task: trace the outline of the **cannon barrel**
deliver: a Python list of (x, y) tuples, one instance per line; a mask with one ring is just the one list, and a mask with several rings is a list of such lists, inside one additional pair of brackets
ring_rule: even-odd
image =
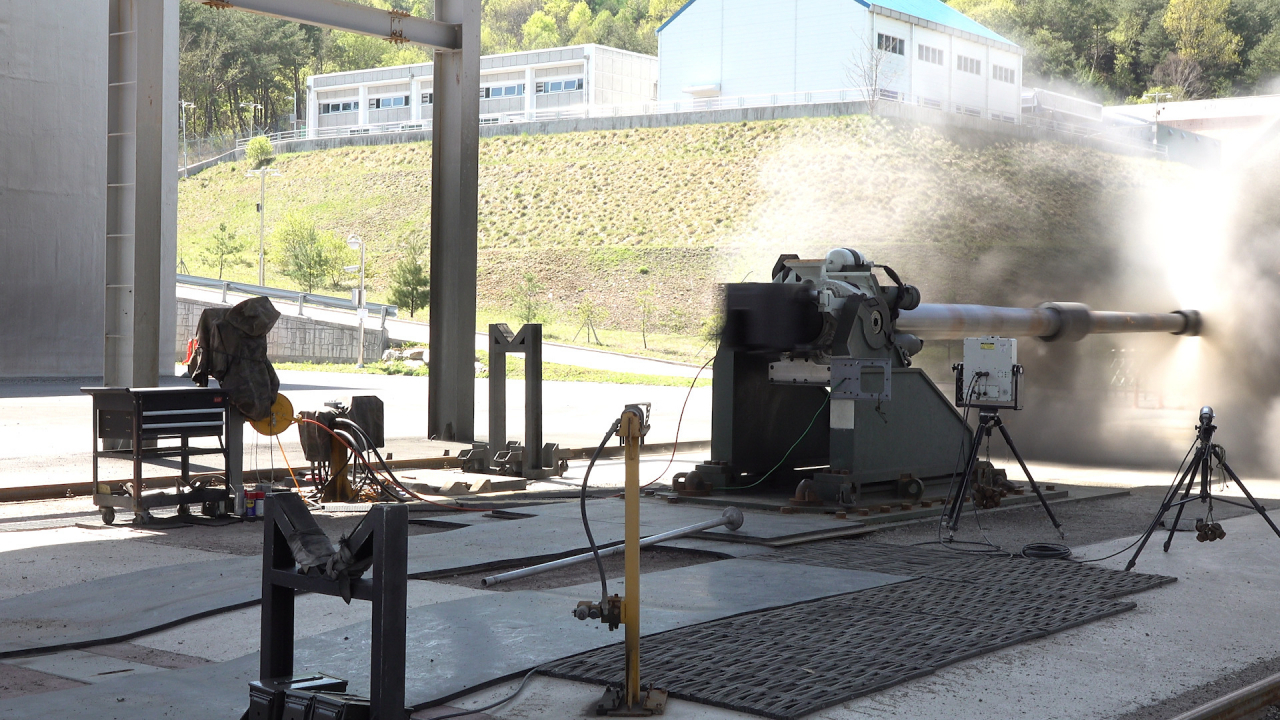
[(920, 304), (914, 309), (901, 311), (895, 325), (896, 332), (914, 335), (926, 340), (958, 339), (985, 335), (1036, 337), (1049, 341), (1077, 341), (1090, 334), (1113, 333), (1160, 332), (1193, 336), (1201, 333), (1200, 312), (1193, 310), (1180, 310), (1168, 313), (1143, 313), (1096, 311), (1081, 303), (1053, 302), (1034, 308), (1015, 308), (959, 304)]

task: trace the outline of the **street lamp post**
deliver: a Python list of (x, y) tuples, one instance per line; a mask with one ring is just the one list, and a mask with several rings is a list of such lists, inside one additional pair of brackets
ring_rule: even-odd
[(263, 105), (251, 102), (242, 102), (239, 104), (242, 108), (246, 107), (250, 109), (251, 113), (251, 133), (257, 130), (256, 123), (255, 111), (263, 109)]
[(258, 278), (259, 286), (265, 286), (265, 180), (268, 175), (277, 176), (281, 174), (278, 170), (266, 167), (247, 171), (246, 177), (252, 177), (256, 176), (260, 178), (260, 201), (258, 205), (258, 210), (260, 218), (260, 240)]
[(194, 108), (196, 104), (186, 101), (180, 101), (183, 145), (183, 159), (184, 163), (183, 172), (183, 177), (188, 177), (188, 169), (189, 165), (187, 135), (187, 108)]
[(360, 253), (359, 266), (347, 266), (343, 269), (348, 272), (359, 271), (359, 283), (357, 309), (357, 315), (359, 327), (359, 346), (357, 368), (364, 368), (365, 320), (367, 313), (365, 298), (365, 245), (360, 237), (353, 234), (347, 238), (347, 244), (353, 249), (359, 249)]

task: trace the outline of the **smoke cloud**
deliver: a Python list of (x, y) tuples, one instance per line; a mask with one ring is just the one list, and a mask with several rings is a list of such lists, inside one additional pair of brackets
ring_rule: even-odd
[[(1053, 143), (992, 143), (989, 137), (925, 128), (896, 127), (880, 119), (855, 118), (808, 125), (779, 150), (762, 158), (758, 171), (760, 204), (725, 257), (719, 276), (725, 281), (764, 280), (780, 252), (820, 258), (830, 247), (857, 247), (922, 289), (925, 302), (958, 302), (1027, 307), (1046, 300), (1081, 301), (1098, 310), (1167, 311), (1184, 308), (1202, 311), (1206, 333), (1200, 338), (1148, 335), (1091, 336), (1078, 343), (1019, 342), (1019, 360), (1026, 367), (1025, 410), (1006, 417), (1021, 450), (1040, 460), (1164, 468), (1178, 461), (1191, 441), (1198, 408), (1209, 403), (1219, 412), (1219, 437), (1239, 471), (1280, 473), (1280, 202), (1280, 140), (1252, 153), (1249, 165), (1215, 172)], [(944, 389), (951, 382), (950, 363), (960, 359), (959, 343), (929, 342), (918, 361)]]

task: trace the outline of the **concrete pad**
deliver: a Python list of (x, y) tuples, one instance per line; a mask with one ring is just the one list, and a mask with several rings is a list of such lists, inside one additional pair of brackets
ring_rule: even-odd
[(69, 689), (83, 686), (84, 683), (17, 666), (0, 663), (0, 700)]
[[(136, 645), (222, 662), (254, 653), (259, 649), (260, 605), (200, 619), (169, 629), (135, 638), (132, 642)], [(348, 606), (338, 597), (309, 594), (296, 596), (295, 638), (306, 638), (355, 623), (370, 622), (372, 604), (355, 600)], [(407, 604), (411, 608), (492, 594), (487, 591), (428, 581), (413, 580), (408, 583)]]
[(0, 661), (9, 664), (86, 683), (98, 683), (116, 679), (126, 675), (130, 677), (162, 671), (162, 668), (112, 657), (75, 650), (68, 650), (50, 654), (19, 658), (13, 658)]
[[(183, 548), (159, 546), (144, 541), (151, 534), (147, 531), (103, 526), (93, 530), (73, 527), (19, 532), (0, 533), (0, 599), (89, 582), (131, 572), (176, 565), (189, 562), (221, 559), (228, 556), (217, 553)], [(0, 618), (13, 617), (0, 612)]]

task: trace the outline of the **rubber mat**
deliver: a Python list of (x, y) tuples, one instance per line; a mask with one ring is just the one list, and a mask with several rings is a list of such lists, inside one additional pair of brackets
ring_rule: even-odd
[[(756, 555), (755, 560), (816, 567), (872, 568), (924, 576), (913, 580), (792, 606), (724, 619), (647, 638), (641, 646), (642, 682), (667, 690), (674, 697), (782, 720), (790, 720), (930, 673), (943, 666), (1133, 609), (1137, 605), (1113, 598), (1171, 582), (1174, 578), (1118, 572), (1070, 562), (955, 555), (942, 549), (843, 541), (832, 542)], [(551, 676), (604, 684), (620, 683), (624, 673), (621, 647), (611, 646), (562, 661), (542, 670)]]

